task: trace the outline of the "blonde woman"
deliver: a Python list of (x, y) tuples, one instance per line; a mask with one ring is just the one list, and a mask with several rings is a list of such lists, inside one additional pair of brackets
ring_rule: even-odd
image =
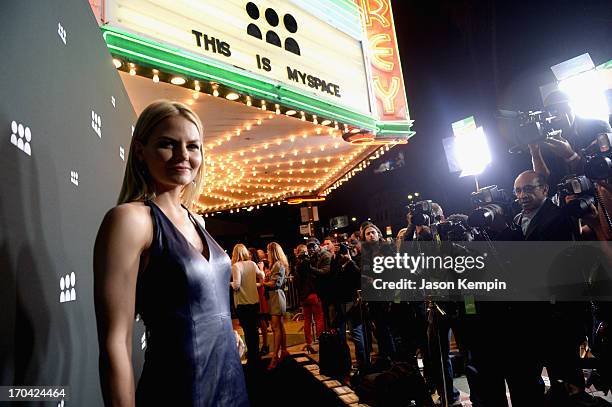
[(259, 300), (257, 287), (257, 283), (264, 280), (265, 275), (254, 262), (250, 260), (250, 254), (247, 248), (242, 244), (238, 244), (234, 246), (232, 254), (232, 279), (231, 286), (234, 292), (234, 303), (236, 307), (236, 313), (244, 333), (247, 350), (247, 358), (249, 365), (255, 365), (259, 360), (259, 341), (258, 326)]
[[(94, 250), (94, 295), (98, 330), (100, 379), (104, 401), (107, 406), (195, 405), (200, 406), (248, 406), (244, 377), (229, 312), (230, 259), (188, 209), (197, 198), (202, 181), (203, 145), (202, 124), (194, 112), (181, 103), (162, 100), (152, 103), (140, 114), (133, 133), (125, 174), (117, 206), (107, 213), (100, 227)], [(140, 315), (146, 327), (147, 346), (143, 371), (136, 389), (131, 361), (133, 321), (136, 314)]]
[(280, 244), (273, 242), (267, 245), (268, 260), (271, 268), (269, 280), (264, 283), (269, 292), (269, 308), (272, 326), (274, 342), (274, 346), (272, 359), (268, 367), (268, 371), (276, 368), (277, 364), (289, 355), (286, 342), (286, 334), (283, 321), (284, 315), (286, 311), (286, 298), (282, 287), (285, 281), (288, 268), (288, 262)]

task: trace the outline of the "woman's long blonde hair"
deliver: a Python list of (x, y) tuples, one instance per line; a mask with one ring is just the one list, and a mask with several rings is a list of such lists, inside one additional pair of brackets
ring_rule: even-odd
[(279, 243), (274, 242), (268, 244), (267, 248), (269, 265), (271, 269), (276, 262), (280, 262), (284, 267), (286, 272), (288, 272), (288, 261), (286, 256), (282, 248)]
[(236, 244), (233, 249), (232, 254), (231, 263), (234, 264), (240, 261), (245, 261), (250, 260), (250, 254), (248, 249), (247, 249), (245, 245), (241, 244)]
[[(159, 100), (152, 103), (143, 110), (136, 123), (130, 145), (127, 163), (123, 181), (117, 204), (135, 201), (141, 201), (155, 196), (154, 187), (146, 175), (147, 171), (135, 156), (135, 143), (139, 142), (144, 146), (149, 140), (150, 136), (157, 125), (167, 118), (175, 116), (181, 116), (193, 123), (196, 127), (203, 140), (203, 127), (200, 119), (189, 107), (179, 102), (166, 100)], [(185, 186), (182, 191), (181, 200), (186, 207), (191, 208), (199, 193), (204, 176), (204, 164), (203, 149), (201, 147), (202, 163), (192, 183)]]

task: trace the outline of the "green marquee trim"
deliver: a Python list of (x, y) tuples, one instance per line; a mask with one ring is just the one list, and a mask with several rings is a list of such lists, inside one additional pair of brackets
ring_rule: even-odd
[(410, 130), (413, 121), (385, 122), (378, 122), (375, 117), (330, 102), (291, 87), (235, 67), (224, 64), (149, 40), (111, 27), (102, 26), (103, 37), (112, 55), (125, 58), (132, 62), (174, 74), (184, 75), (194, 79), (213, 81), (225, 85), (252, 96), (266, 99), (270, 101), (305, 110), (322, 118), (327, 118), (335, 120), (385, 135), (394, 134), (401, 138), (410, 137), (415, 133)]
[(598, 66), (597, 65), (597, 69), (612, 69), (612, 60), (610, 60)]

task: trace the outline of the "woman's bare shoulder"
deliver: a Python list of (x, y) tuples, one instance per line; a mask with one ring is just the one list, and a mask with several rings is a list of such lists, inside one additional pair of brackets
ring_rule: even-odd
[(130, 202), (118, 205), (108, 211), (104, 218), (112, 221), (129, 222), (133, 227), (136, 224), (144, 224), (151, 219), (149, 207), (140, 202)]
[(153, 226), (149, 208), (141, 202), (131, 202), (118, 205), (107, 212), (101, 226), (101, 230), (105, 230), (116, 237), (123, 238), (134, 239), (145, 242), (151, 238)]

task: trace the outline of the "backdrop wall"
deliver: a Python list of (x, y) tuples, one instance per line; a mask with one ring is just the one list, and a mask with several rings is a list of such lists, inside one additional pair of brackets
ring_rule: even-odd
[[(0, 385), (67, 385), (71, 387), (71, 398), (65, 401), (64, 406), (102, 406), (98, 376), (98, 352), (93, 300), (92, 253), (95, 236), (104, 213), (115, 204), (123, 175), (135, 114), (108, 52), (88, 2), (84, 0), (39, 1), (4, 1), (0, 3), (0, 26), (2, 30), (0, 76), (2, 95), (0, 102), (0, 189)], [(141, 341), (144, 330), (139, 321), (134, 330), (134, 361), (137, 372), (141, 369), (143, 355)]]

